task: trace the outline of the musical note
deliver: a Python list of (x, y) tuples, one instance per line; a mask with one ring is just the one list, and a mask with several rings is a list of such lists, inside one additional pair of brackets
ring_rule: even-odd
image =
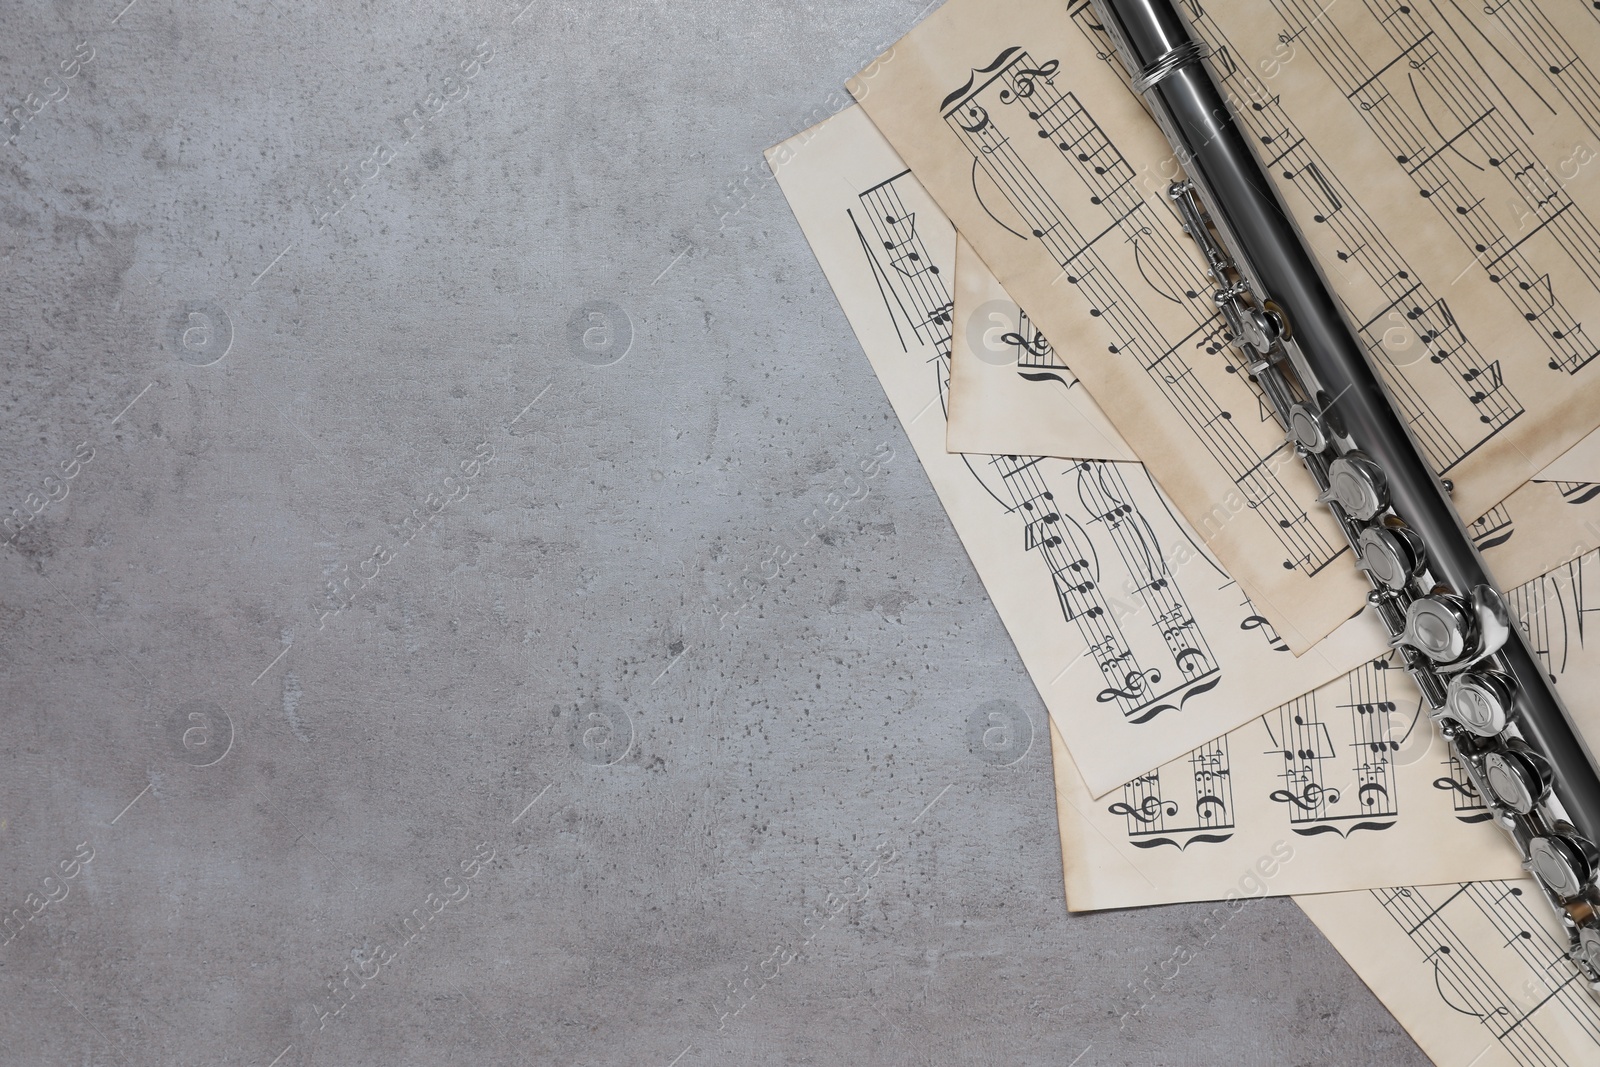
[(1343, 210), (1344, 204), (1316, 162), (1308, 162), (1297, 171), (1286, 172), (1286, 175), (1297, 181), (1302, 176), (1308, 176), (1315, 187), (1317, 195), (1301, 190), (1317, 208), (1313, 216), (1314, 222), (1325, 223), (1334, 215)]
[(1520, 281), (1517, 285), (1519, 289), (1530, 294), (1536, 302), (1534, 306), (1537, 310), (1525, 312), (1523, 317), (1529, 321), (1536, 321), (1555, 306), (1555, 299), (1549, 272), (1539, 275), (1533, 282)]
[(1481, 389), (1471, 394), (1470, 401), (1475, 404), (1480, 404), (1491, 394), (1499, 390), (1504, 384), (1500, 362), (1497, 360), (1490, 363), (1487, 368), (1469, 368), (1461, 374), (1465, 381), (1475, 381), (1481, 377), (1487, 376), (1487, 393)]
[[(1482, 10), (1499, 21), (1496, 33), (1463, 38), (1452, 25), (1448, 35), (1435, 34), (1435, 22), (1447, 27), (1451, 21), (1440, 7), (1408, 13), (1406, 31), (1389, 35), (1400, 51), (1388, 61), (1367, 60), (1345, 27), (1369, 18), (1381, 25), (1391, 18), (1365, 8), (1324, 11), (1307, 0), (1273, 0), (1274, 6), (1299, 33), (1337, 87), (1418, 190), (1513, 303), (1548, 351), (1548, 367), (1572, 374), (1600, 354), (1575, 336), (1576, 319), (1550, 285), (1550, 270), (1541, 260), (1551, 255), (1565, 256), (1577, 269), (1591, 298), (1600, 288), (1600, 229), (1562, 188), (1574, 175), (1569, 159), (1540, 156), (1527, 106), (1552, 115), (1558, 107), (1535, 87), (1533, 78), (1544, 78), (1595, 134), (1600, 134), (1600, 83), (1580, 60), (1569, 34), (1558, 31), (1536, 2), (1492, 4)], [(1494, 171), (1511, 183), (1523, 205), (1516, 235), (1506, 233), (1488, 209), (1493, 200), (1479, 175)], [(1516, 72), (1516, 80), (1480, 77), (1484, 62), (1473, 50), (1484, 48)], [(1522, 52), (1521, 60), (1501, 49), (1494, 41), (1509, 36)], [(1555, 238), (1540, 247), (1527, 242), (1547, 231)], [(1497, 415), (1484, 425), (1501, 424)]]

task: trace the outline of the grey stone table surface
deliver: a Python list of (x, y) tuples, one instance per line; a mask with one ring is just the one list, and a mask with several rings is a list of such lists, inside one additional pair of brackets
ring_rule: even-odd
[[(9, 4), (0, 15), (4, 340), (0, 515), (12, 516), (0, 574), (0, 907), (0, 1063), (116, 1065), (675, 1064), (1424, 1064), (1416, 1047), (1291, 902), (1254, 902), (1173, 976), (1173, 951), (1200, 943), (1208, 905), (1068, 916), (1064, 904), (1044, 710), (759, 153), (843, 104), (842, 81), (917, 21), (922, 0), (777, 4), (503, 2), (303, 5), (271, 0), (63, 0)], [(999, 749), (973, 742), (991, 710), (1010, 720)], [(824, 508), (864, 457), (876, 473)]]

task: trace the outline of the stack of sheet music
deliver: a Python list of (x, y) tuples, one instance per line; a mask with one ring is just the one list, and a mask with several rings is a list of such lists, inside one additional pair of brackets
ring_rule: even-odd
[[(1600, 1048), (1600, 1011), (1557, 958), (1562, 950), (1506, 842), (1426, 718), (1421, 699), (1362, 603), (1366, 585), (1224, 335), (1202, 262), (1163, 193), (1177, 166), (1083, 0), (951, 0), (848, 85), (859, 103), (767, 153), (787, 197), (1049, 711), (1067, 900), (1073, 910), (1291, 893), (1434, 1059), (1449, 1064), (1592, 1062)], [(1231, 97), (1438, 471), (1450, 477), (1480, 546), (1572, 707), (1600, 746), (1600, 650), (1587, 630), (1600, 556), (1600, 339), (1582, 325), (1600, 312), (1600, 164), (1600, 82), (1580, 57), (1600, 55), (1600, 12), (1514, 0), (1495, 6), (1364, 4), (1228, 0), (1189, 10)]]

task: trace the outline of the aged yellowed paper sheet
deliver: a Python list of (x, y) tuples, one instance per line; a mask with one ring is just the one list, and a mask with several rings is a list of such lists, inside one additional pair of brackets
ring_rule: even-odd
[[(1503, 586), (1519, 585), (1600, 546), (1600, 483), (1539, 481), (1527, 483), (1469, 525), (1469, 532)], [(978, 337), (977, 323), (992, 331), (1026, 331), (1030, 345), (1069, 366), (1084, 354), (1081, 337), (1063, 345), (1054, 345), (1009, 297), (1003, 286), (958, 235), (950, 403), (953, 411), (965, 403), (964, 393), (987, 388), (998, 394), (996, 382), (958, 374), (963, 335)], [(1070, 391), (1057, 388), (1042, 395), (1051, 402), (1026, 410), (1026, 419), (1011, 416), (1002, 404), (968, 407), (971, 434), (981, 436), (993, 452), (1034, 454), (1070, 458), (1080, 455), (1080, 444), (1098, 440), (1102, 416), (1081, 381)], [(990, 323), (985, 316), (999, 315), (1000, 323)]]
[[(1521, 877), (1518, 857), (1427, 717), (1420, 693), (1391, 655), (1383, 655), (1329, 684), (1129, 782), (1096, 801), (1088, 796), (1063, 745), (1056, 741), (1056, 786), (1068, 904), (1074, 910), (1210, 898), (1237, 892), (1247, 895), (1321, 893), (1356, 887), (1392, 891), (1385, 887)], [(1508, 605), (1587, 736), (1600, 736), (1600, 554), (1591, 551), (1509, 591)], [(1372, 910), (1386, 899), (1360, 897), (1359, 908)]]
[(1409, 886), (1295, 897), (1299, 905), (1426, 1053), (1439, 1067), (1586, 1067), (1600, 1061), (1600, 1004), (1577, 977), (1571, 962), (1559, 958), (1567, 943), (1533, 880), (1519, 879)]
[[(1080, 336), (1093, 342), (1073, 370), (1195, 527), (1237, 510), (1243, 520), (1226, 522), (1210, 544), (1265, 615), (1281, 622), (1290, 645), (1304, 648), (1348, 614), (1362, 593), (1343, 541), (1314, 503), (1314, 491), (1299, 465), (1275, 462), (1283, 437), (1231, 357), (1197, 257), (1163, 196), (1174, 173), (1169, 147), (1129, 91), (1086, 9), (1037, 0), (951, 0), (852, 83), (852, 91), (948, 214), (1045, 335)], [(1298, 66), (1272, 50), (1240, 49), (1202, 16), (1198, 29), (1228, 51), (1227, 83), (1282, 181), (1287, 201), (1363, 333), (1399, 404), (1437, 469), (1456, 480), (1458, 504), (1469, 514), (1496, 503), (1593, 429), (1600, 416), (1600, 380), (1585, 358), (1551, 359), (1528, 340), (1528, 319), (1505, 303), (1506, 286), (1445, 255), (1455, 239), (1412, 189), (1370, 176), (1383, 147), (1356, 115), (1317, 115), (1315, 124), (1288, 115), (1275, 91)], [(1563, 339), (1578, 346), (1576, 321)], [(1323, 149), (1336, 147), (1337, 171)]]
[(1055, 779), (1068, 908), (1078, 911), (1251, 895), (1326, 892), (1417, 882), (1514, 877), (1521, 875), (1517, 852), (1496, 826), (1460, 822), (1455, 802), (1464, 781), (1427, 717), (1419, 693), (1397, 664), (1386, 655), (1154, 770), (1141, 774), (1098, 800), (1090, 797), (1065, 748), (1056, 737)]
[(1012, 453), (1070, 458), (1134, 461), (1138, 458), (1099, 408), (1065, 360), (1011, 298), (965, 240), (957, 239), (947, 450), (985, 454)]
[[(1372, 662), (1160, 767), (1144, 772), (1098, 800), (1090, 797), (1058, 731), (1053, 734), (1058, 812), (1069, 909), (1084, 910), (1222, 897), (1248, 883), (1256, 893), (1287, 894), (1519, 876), (1515, 851), (1496, 828), (1481, 824), (1482, 807), (1472, 800), (1468, 823), (1458, 817), (1469, 786), (1422, 710), (1420, 694), (1389, 653), (1375, 645)], [(1528, 483), (1469, 528), (1506, 585), (1519, 585), (1600, 546), (1600, 485)], [(980, 260), (963, 254), (958, 241), (954, 313), (956, 343), (978, 306), (1003, 310), (1008, 331), (1028, 322)], [(1055, 406), (1029, 441), (1064, 456), (1089, 429), (1085, 412), (1057, 392)], [(994, 416), (986, 437), (1006, 452), (1022, 435), (1012, 421)], [(1052, 345), (1034, 330), (1031, 343), (1071, 364), (1075, 348)], [(950, 387), (952, 408), (966, 386), (953, 373)], [(1528, 590), (1516, 590), (1513, 603), (1527, 605)], [(1562, 671), (1572, 659), (1565, 655), (1553, 669)]]
[(777, 179), (1028, 670), (1075, 758), (1091, 795), (1104, 793), (1367, 661), (1386, 644), (1376, 620), (1362, 613), (1297, 660), (1274, 628), (1206, 551), (1204, 538), (1180, 518), (1140, 464), (1052, 459), (1021, 455), (951, 455), (946, 449), (948, 387), (955, 231), (859, 108), (851, 108), (768, 152)]
[[(1296, 897), (1298, 903), (1437, 1064), (1535, 1067), (1600, 1063), (1600, 1004), (1583, 985), (1571, 964), (1560, 958), (1568, 943), (1534, 883), (1520, 879), (1437, 885), (1408, 884), (1365, 892)], [(1600, 554), (1589, 553), (1512, 592), (1510, 604), (1586, 739), (1600, 742), (1600, 610)], [(1488, 824), (1489, 814), (1469, 787), (1453, 796), (1458, 818)]]
[(1540, 472), (1539, 479), (1549, 481), (1581, 482), (1600, 481), (1600, 431), (1589, 435)]
[[(1454, 899), (1434, 890), (1388, 888), (1522, 876), (1516, 854), (1428, 719), (1420, 693), (1389, 653), (1161, 767), (1135, 777), (1098, 801), (1088, 795), (1058, 738), (1056, 796), (1069, 908), (1083, 910), (1244, 894), (1323, 893), (1349, 888), (1379, 889), (1318, 910), (1318, 896), (1305, 905), (1315, 916), (1364, 915), (1353, 927), (1392, 937), (1395, 921), (1414, 913), (1425, 899)], [(1600, 733), (1600, 554), (1588, 552), (1509, 591), (1509, 608), (1587, 737)], [(1500, 888), (1462, 889), (1473, 922), (1523, 923), (1524, 902)], [(1414, 964), (1413, 946), (1402, 941), (1386, 945), (1397, 966)], [(1442, 932), (1450, 916), (1429, 919)]]

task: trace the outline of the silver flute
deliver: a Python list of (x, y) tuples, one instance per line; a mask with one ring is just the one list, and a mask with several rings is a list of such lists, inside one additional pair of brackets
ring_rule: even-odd
[(1569, 956), (1595, 993), (1600, 994), (1600, 785), (1595, 758), (1507, 610), (1501, 594), (1449, 499), (1450, 486), (1434, 473), (1366, 354), (1363, 342), (1335, 296), (1219, 87), (1207, 61), (1208, 51), (1171, 0), (1092, 0), (1130, 77), (1173, 147), (1186, 176), (1167, 190), (1187, 231), (1201, 247), (1216, 285), (1215, 299), (1251, 373), (1315, 482), (1374, 588), (1367, 596), (1431, 708), (1431, 717), (1498, 823), (1508, 832), (1570, 937)]

